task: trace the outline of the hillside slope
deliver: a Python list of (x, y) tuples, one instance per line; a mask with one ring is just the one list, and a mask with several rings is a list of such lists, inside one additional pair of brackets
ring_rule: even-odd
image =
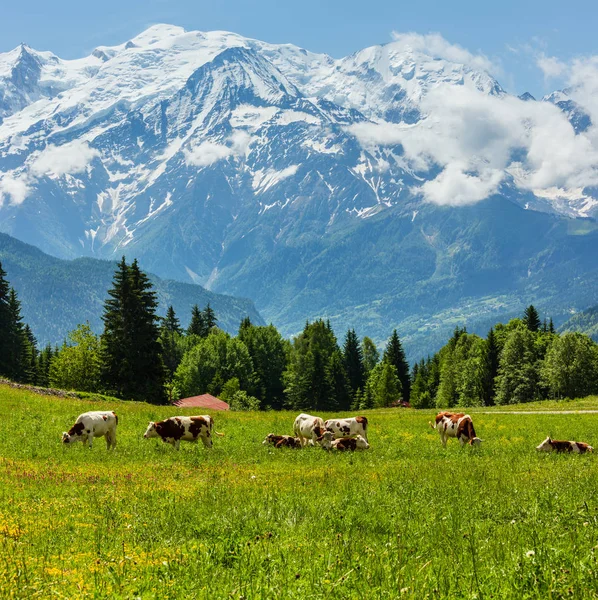
[[(77, 324), (89, 321), (94, 331), (101, 332), (103, 306), (116, 266), (115, 262), (90, 258), (82, 258), (68, 261), (51, 257), (33, 246), (21, 242), (5, 234), (0, 234), (0, 259), (10, 285), (16, 289), (21, 301), (24, 319), (31, 327), (39, 343), (61, 343), (69, 331), (75, 328)], [(202, 308), (209, 302), (217, 315), (219, 327), (231, 332), (236, 332), (240, 321), (247, 315), (257, 324), (265, 323), (250, 300), (210, 292), (198, 285), (168, 280), (150, 275), (158, 295), (159, 305), (158, 314), (164, 315), (168, 305), (172, 304), (184, 327), (189, 323), (191, 307), (196, 303)]]

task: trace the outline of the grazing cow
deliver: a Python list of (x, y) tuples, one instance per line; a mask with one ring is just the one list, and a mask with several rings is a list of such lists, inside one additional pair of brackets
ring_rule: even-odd
[[(144, 435), (144, 438), (149, 438), (160, 437), (163, 442), (172, 444), (178, 451), (180, 446), (180, 441), (196, 442), (201, 439), (205, 447), (211, 448), (213, 444), (212, 439), (213, 420), (211, 416), (207, 415), (199, 416), (176, 416), (157, 422), (150, 422)], [(214, 432), (218, 435), (223, 435), (216, 432)]]
[(319, 417), (313, 416), (303, 413), (296, 417), (294, 424), (294, 436), (300, 439), (301, 446), (304, 446), (311, 442), (313, 446), (316, 442), (317, 438), (323, 434), (325, 430), (323, 420)]
[(62, 438), (62, 443), (69, 444), (77, 441), (81, 441), (91, 449), (94, 437), (105, 437), (108, 449), (116, 447), (116, 429), (118, 422), (118, 418), (115, 412), (109, 411), (92, 411), (81, 414), (68, 432), (64, 432)]
[(366, 417), (362, 416), (358, 416), (353, 418), (333, 419), (325, 421), (324, 425), (325, 429), (332, 432), (336, 439), (353, 437), (359, 435), (361, 435), (367, 442), (367, 433), (368, 421)]
[(536, 447), (537, 451), (551, 452), (553, 451), (557, 452), (588, 453), (593, 452), (593, 447), (586, 443), (583, 442), (552, 440), (549, 435), (540, 445)]
[(330, 450), (334, 449), (340, 451), (352, 451), (364, 449), (369, 449), (369, 442), (360, 435), (358, 435), (354, 438), (345, 438), (335, 439), (334, 434), (330, 431), (325, 431), (323, 435), (317, 438), (317, 441), (324, 450)]
[(470, 416), (462, 413), (441, 412), (436, 417), (435, 424), (430, 423), (431, 427), (439, 432), (440, 438), (444, 448), (449, 437), (456, 437), (462, 446), (466, 443), (473, 446), (482, 444), (482, 440), (476, 436), (472, 421)]
[(299, 439), (292, 436), (286, 435), (278, 435), (271, 433), (266, 436), (263, 442), (263, 445), (271, 444), (276, 448), (288, 447), (293, 448), (301, 448), (301, 443)]

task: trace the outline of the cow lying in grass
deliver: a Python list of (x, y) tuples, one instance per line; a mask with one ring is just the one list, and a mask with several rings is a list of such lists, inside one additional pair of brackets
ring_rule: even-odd
[(435, 424), (429, 423), (431, 427), (439, 432), (440, 438), (443, 445), (445, 448), (448, 438), (453, 437), (458, 439), (461, 445), (468, 444), (474, 446), (480, 445), (484, 441), (476, 436), (471, 417), (462, 413), (441, 412), (436, 417)]
[(369, 443), (360, 434), (353, 438), (345, 438), (335, 439), (333, 433), (329, 431), (325, 431), (317, 440), (321, 447), (326, 450), (351, 451), (366, 449), (369, 449)]
[(327, 431), (331, 431), (336, 439), (353, 437), (359, 435), (361, 435), (367, 442), (367, 433), (368, 421), (366, 417), (362, 416), (358, 416), (353, 418), (331, 419), (324, 422), (324, 427)]
[(586, 443), (583, 442), (552, 440), (549, 435), (540, 445), (536, 447), (536, 451), (553, 452), (585, 453), (589, 453), (593, 452), (593, 447)]
[(64, 432), (62, 438), (62, 443), (69, 444), (77, 441), (81, 441), (91, 449), (94, 437), (105, 437), (108, 449), (116, 447), (116, 429), (118, 422), (118, 418), (115, 412), (109, 411), (92, 411), (81, 414), (68, 432)]
[[(150, 422), (143, 438), (152, 438), (157, 437), (161, 438), (163, 442), (171, 444), (178, 450), (180, 446), (180, 441), (196, 442), (200, 439), (205, 447), (211, 448), (213, 444), (212, 438), (213, 420), (211, 416), (207, 415), (199, 416), (175, 416), (159, 422)], [(214, 432), (218, 435), (223, 435), (216, 432)]]
[(301, 443), (300, 439), (292, 436), (286, 435), (276, 435), (270, 432), (263, 441), (263, 445), (272, 445), (276, 448), (288, 447), (291, 448), (301, 448)]

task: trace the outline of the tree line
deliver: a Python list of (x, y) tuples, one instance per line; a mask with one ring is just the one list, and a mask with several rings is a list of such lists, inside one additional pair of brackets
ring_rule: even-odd
[(78, 326), (61, 346), (39, 350), (30, 328), (22, 321), (17, 293), (10, 287), (0, 264), (0, 375), (19, 382), (97, 393), (160, 404), (208, 392), (228, 402), (234, 410), (283, 409), (326, 411), (389, 407), (407, 403), (420, 408), (470, 406), (515, 403), (551, 397), (576, 397), (598, 392), (598, 346), (588, 337), (578, 333), (557, 334), (551, 321), (542, 323), (534, 306), (527, 307), (523, 318), (496, 325), (484, 339), (458, 327), (446, 345), (436, 354), (409, 367), (397, 330), (393, 331), (381, 355), (371, 338), (360, 339), (351, 328), (339, 343), (328, 321), (307, 322), (302, 332), (291, 341), (283, 338), (274, 325), (256, 326), (246, 317), (234, 337), (219, 328), (216, 314), (210, 306), (192, 308), (189, 326), (185, 330), (171, 305), (163, 318), (158, 317), (156, 292), (135, 259), (130, 265), (123, 257), (116, 269), (102, 316), (104, 331), (97, 336), (86, 323)]

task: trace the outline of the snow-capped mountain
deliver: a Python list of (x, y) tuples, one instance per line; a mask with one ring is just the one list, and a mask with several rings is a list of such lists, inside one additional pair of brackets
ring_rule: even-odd
[[(325, 313), (343, 325), (353, 323), (352, 312), (365, 303), (373, 329), (382, 336), (389, 310), (398, 325), (414, 312), (392, 304), (405, 286), (433, 278), (478, 277), (480, 269), (502, 269), (500, 258), (476, 261), (471, 235), (446, 234), (437, 216), (450, 217), (476, 214), (475, 220), (501, 197), (528, 221), (597, 215), (593, 155), (581, 152), (594, 125), (570, 89), (538, 101), (508, 95), (480, 63), (406, 36), (338, 60), (290, 45), (273, 45), (225, 32), (187, 32), (176, 26), (157, 25), (119, 46), (97, 48), (89, 57), (65, 61), (49, 52), (38, 52), (24, 45), (0, 56), (0, 229), (60, 257), (138, 255), (144, 267), (160, 275), (194, 281), (215, 290), (252, 297), (261, 313), (292, 333), (308, 318)], [(424, 318), (458, 304), (472, 291), (466, 288), (430, 303), (426, 284), (415, 302)], [(546, 126), (584, 160), (553, 165), (548, 145), (542, 141)], [(457, 255), (464, 259), (459, 268), (449, 264)], [(416, 267), (427, 255), (432, 263)]]

